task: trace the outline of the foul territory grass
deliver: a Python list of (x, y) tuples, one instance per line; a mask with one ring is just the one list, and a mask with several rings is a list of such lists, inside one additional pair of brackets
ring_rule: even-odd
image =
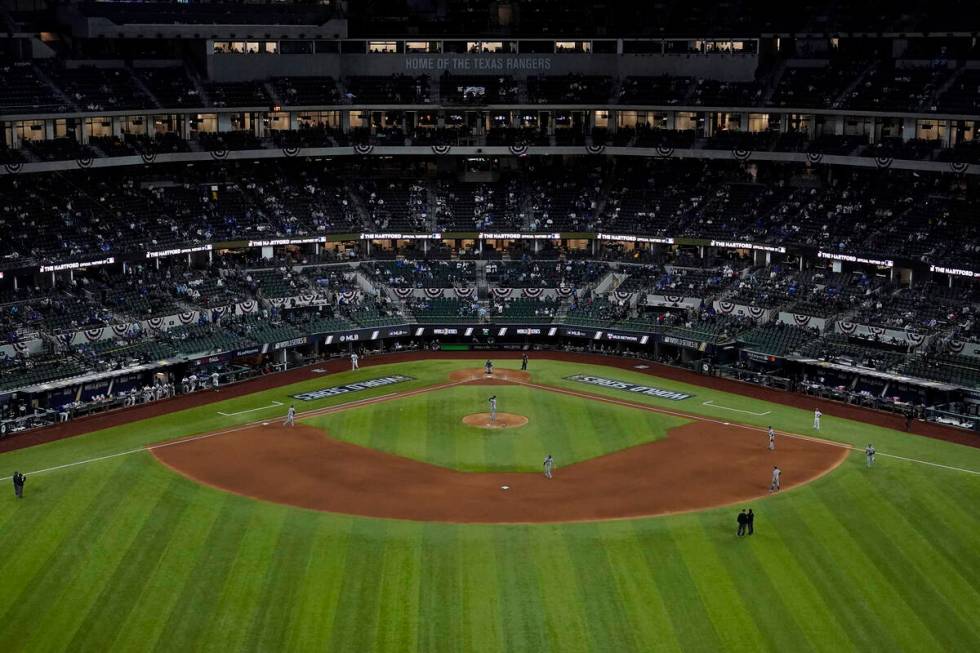
[[(980, 512), (980, 476), (883, 456), (870, 471), (859, 453), (814, 483), (754, 502), (756, 535), (737, 540), (732, 509), (636, 520), (561, 525), (462, 525), (367, 519), (313, 512), (243, 498), (194, 483), (159, 465), (148, 453), (137, 453), (30, 477), (25, 500), (16, 501), (8, 484), (0, 501), (0, 649), (22, 651), (245, 650), (416, 651), (592, 651), (845, 650), (968, 651), (980, 649)], [(215, 415), (283, 401), (298, 392), (396, 372), (417, 377), (411, 384), (298, 406), (302, 410), (445, 381), (448, 372), (473, 362), (436, 361), (363, 369), (9, 454), (0, 455), (0, 476), (95, 457), (254, 420), (254, 414), (230, 418)], [(535, 382), (620, 397), (624, 394), (564, 380), (573, 373), (587, 373), (690, 392), (695, 397), (678, 402), (636, 396), (633, 400), (729, 421), (810, 434), (811, 408), (779, 406), (623, 370), (531, 360)], [(612, 432), (635, 422), (648, 438), (676, 418), (609, 412), (590, 429), (581, 428), (581, 412), (611, 408), (539, 391), (500, 387), (501, 411), (520, 401), (546, 416), (554, 412), (568, 448), (585, 457), (623, 445), (623, 433)], [(880, 452), (980, 471), (980, 451), (827, 416), (821, 436), (862, 445), (872, 440)], [(483, 411), (487, 388), (465, 386), (336, 415), (354, 423), (374, 411), (432, 433), (444, 418), (427, 401), (450, 402), (452, 411)], [(431, 435), (410, 444), (416, 455), (441, 457), (449, 467), (523, 465), (521, 448), (475, 449)], [(770, 415), (725, 414), (702, 401)], [(547, 430), (528, 438), (541, 447), (551, 446)], [(401, 428), (380, 422), (368, 430), (398, 434)]]
[[(325, 430), (332, 437), (425, 462), (466, 471), (539, 471), (544, 456), (552, 454), (560, 466), (589, 459), (662, 438), (668, 429), (690, 422), (682, 418), (580, 399), (517, 386), (478, 386), (466, 385), (435, 391), (396, 401), (382, 403), (312, 418), (305, 423)], [(465, 425), (462, 419), (473, 412), (487, 412), (487, 399), (491, 394), (497, 397), (499, 411), (528, 417), (528, 423), (521, 427), (494, 430)]]

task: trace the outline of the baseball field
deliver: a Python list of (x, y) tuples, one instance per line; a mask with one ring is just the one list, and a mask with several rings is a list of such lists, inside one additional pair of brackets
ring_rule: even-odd
[[(980, 449), (841, 417), (855, 412), (825, 406), (820, 431), (814, 430), (811, 400), (769, 401), (661, 376), (637, 362), (532, 359), (525, 375), (518, 360), (501, 358), (489, 380), (476, 359), (371, 360), (357, 372), (307, 368), (289, 377), (290, 385), (230, 388), (90, 422), (91, 432), (0, 454), (0, 650), (33, 651), (656, 651), (782, 650), (974, 651), (980, 649)], [(754, 535), (736, 537), (736, 513), (746, 507), (756, 512)], [(25, 498), (15, 500), (9, 478), (15, 470), (28, 474)], [(768, 493), (772, 466), (782, 468), (782, 490)], [(555, 458), (554, 479), (544, 478), (541, 461), (549, 454)], [(290, 404), (298, 410), (295, 426), (282, 425)], [(776, 451), (768, 451), (767, 425), (777, 430)], [(863, 452), (869, 442), (879, 451), (871, 468)], [(489, 397), (496, 396), (497, 420), (490, 419)]]

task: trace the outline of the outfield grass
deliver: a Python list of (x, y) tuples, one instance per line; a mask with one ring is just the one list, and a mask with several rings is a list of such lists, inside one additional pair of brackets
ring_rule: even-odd
[[(450, 468), (466, 471), (539, 471), (545, 455), (555, 455), (559, 467), (663, 438), (669, 429), (691, 422), (686, 419), (570, 397), (517, 386), (458, 386), (399, 400), (311, 418), (306, 423), (329, 432), (332, 437), (395, 454)], [(498, 410), (528, 417), (528, 425), (499, 431), (463, 425), (463, 416), (486, 411), (487, 397), (491, 394), (498, 396)]]
[[(755, 503), (757, 532), (751, 539), (735, 540), (732, 510), (624, 521), (559, 525), (450, 525), (345, 517), (254, 501), (196, 484), (158, 465), (148, 453), (137, 453), (30, 477), (24, 501), (0, 495), (0, 649), (28, 651), (187, 650), (476, 651), (631, 651), (806, 650), (969, 651), (980, 649), (980, 512), (980, 476), (883, 456), (871, 471), (858, 453), (816, 482)], [(440, 382), (450, 370), (473, 362), (434, 361), (346, 373), (64, 441), (0, 455), (0, 476), (98, 456), (254, 419), (254, 414), (229, 419), (215, 415), (286, 400), (289, 394), (397, 371), (417, 378), (397, 390)], [(698, 396), (681, 402), (628, 396), (668, 408), (717, 416), (703, 401), (771, 414), (763, 418), (740, 414), (724, 415), (724, 421), (772, 422), (779, 429), (809, 433), (810, 410), (775, 405), (626, 371), (532, 360), (535, 381), (621, 397), (623, 393), (562, 380), (571, 373), (590, 373), (692, 392)], [(826, 416), (822, 435), (861, 446), (872, 440), (880, 451), (980, 471), (980, 451)], [(370, 396), (363, 393), (299, 407), (305, 409)], [(452, 448), (458, 466), (473, 450)], [(438, 416), (419, 411), (420, 429)], [(559, 397), (534, 394), (534, 405)]]

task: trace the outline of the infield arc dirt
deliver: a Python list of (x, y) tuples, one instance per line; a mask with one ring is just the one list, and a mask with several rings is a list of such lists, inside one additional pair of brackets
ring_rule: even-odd
[(158, 460), (176, 471), (199, 482), (253, 498), (311, 509), (369, 517), (464, 523), (541, 523), (631, 518), (700, 510), (765, 497), (773, 464), (783, 469), (783, 490), (811, 481), (834, 468), (846, 458), (849, 449), (814, 440), (780, 436), (775, 452), (768, 451), (766, 433), (734, 425), (697, 421), (669, 430), (667, 438), (563, 467), (559, 454), (554, 479), (535, 473), (461, 472), (333, 439), (322, 430), (306, 426), (283, 427), (278, 421), (151, 450)]

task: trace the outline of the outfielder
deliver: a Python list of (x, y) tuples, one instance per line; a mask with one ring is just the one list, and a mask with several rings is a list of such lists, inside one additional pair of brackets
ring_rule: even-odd
[(358, 356), (356, 352), (352, 353), (351, 354), (350, 358), (352, 366), (352, 371), (355, 371), (359, 369), (358, 360)]
[(288, 409), (286, 417), (283, 424), (285, 426), (294, 426), (295, 422), (295, 418), (296, 412), (295, 408), (292, 404)]
[(495, 394), (488, 399), (490, 412), (490, 419), (491, 423), (496, 422), (497, 406), (497, 399)]
[(779, 492), (780, 488), (781, 469), (777, 466), (774, 466), (772, 472), (771, 481), (769, 493)]
[(768, 428), (768, 436), (769, 440), (768, 449), (772, 452), (775, 448), (775, 439), (776, 435), (774, 430), (770, 425)]
[(820, 430), (820, 425), (822, 413), (818, 408), (814, 410), (813, 428), (818, 431)]
[(546, 478), (551, 479), (553, 473), (554, 461), (552, 455), (548, 454), (543, 463), (544, 470), (544, 474)]
[(865, 451), (866, 455), (867, 467), (872, 467), (875, 461), (876, 450), (870, 442)]

